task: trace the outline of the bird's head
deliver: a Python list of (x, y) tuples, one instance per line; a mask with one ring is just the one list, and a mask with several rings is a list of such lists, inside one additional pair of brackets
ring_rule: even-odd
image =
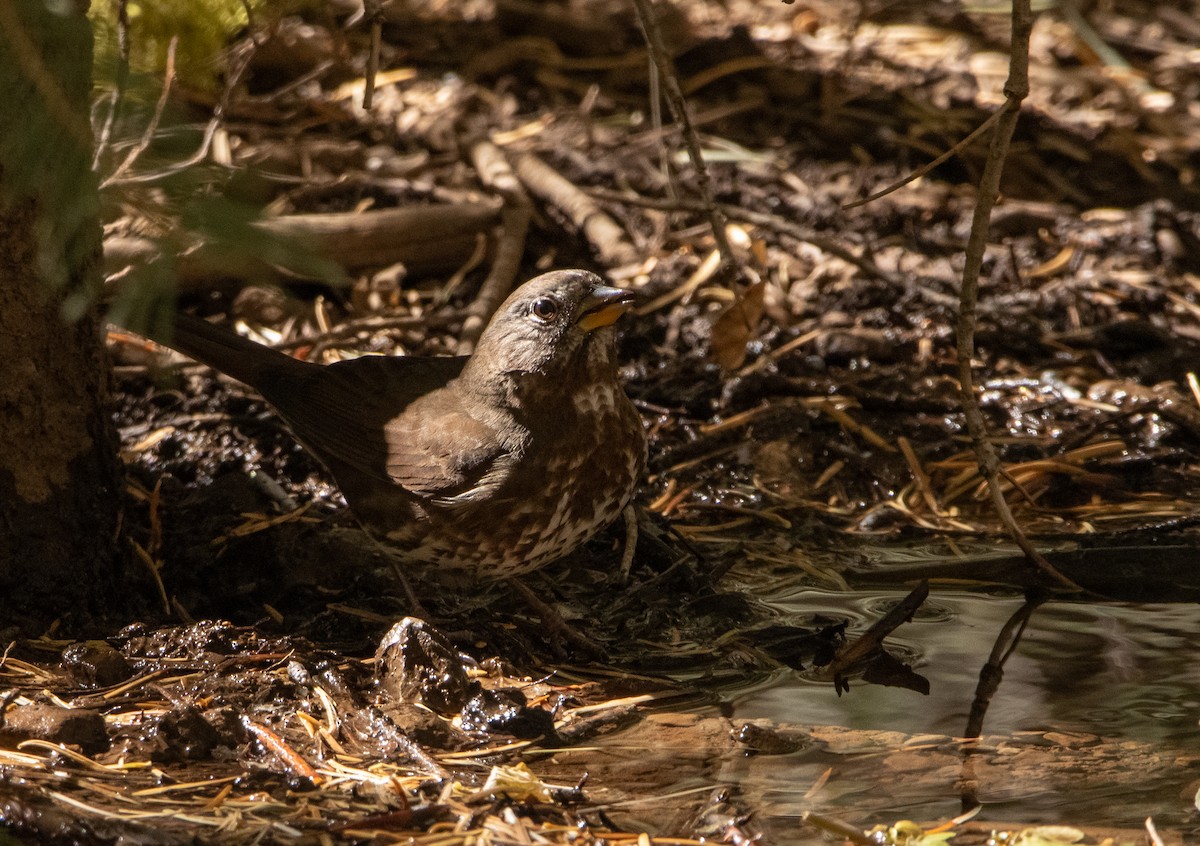
[[(473, 380), (481, 378), (506, 383), (506, 390), (519, 389), (522, 383), (561, 379), (575, 382), (612, 377), (615, 367), (615, 332), (609, 327), (632, 306), (636, 297), (632, 292), (607, 286), (596, 274), (581, 270), (563, 270), (540, 275), (522, 285), (501, 305), (484, 331), (463, 376)], [(559, 390), (569, 390), (573, 385), (568, 381)]]

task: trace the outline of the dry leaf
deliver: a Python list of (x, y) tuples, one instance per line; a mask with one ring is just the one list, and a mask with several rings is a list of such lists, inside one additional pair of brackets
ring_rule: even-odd
[(714, 323), (711, 332), (711, 344), (712, 356), (724, 370), (737, 369), (745, 360), (747, 344), (751, 339), (762, 315), (765, 283), (759, 282), (749, 286), (742, 295), (721, 314)]

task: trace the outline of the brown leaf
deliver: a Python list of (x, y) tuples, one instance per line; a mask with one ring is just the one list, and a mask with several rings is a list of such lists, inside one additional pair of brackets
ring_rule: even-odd
[(734, 370), (745, 361), (747, 344), (751, 339), (762, 315), (765, 283), (759, 282), (749, 286), (739, 299), (735, 300), (714, 322), (711, 333), (711, 347), (713, 359), (725, 370)]

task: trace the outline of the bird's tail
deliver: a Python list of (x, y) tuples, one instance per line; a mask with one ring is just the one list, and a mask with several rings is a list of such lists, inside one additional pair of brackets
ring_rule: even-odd
[(285, 354), (247, 339), (229, 330), (192, 315), (177, 313), (173, 319), (171, 337), (159, 339), (161, 343), (253, 387), (261, 389), (266, 374), (278, 375), (281, 370), (302, 370), (310, 366)]

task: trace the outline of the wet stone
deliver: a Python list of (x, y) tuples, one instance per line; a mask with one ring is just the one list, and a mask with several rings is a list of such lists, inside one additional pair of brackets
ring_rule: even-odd
[(73, 681), (82, 687), (92, 688), (113, 686), (130, 679), (135, 671), (121, 653), (104, 641), (87, 641), (70, 645), (62, 653), (61, 666), (69, 674)]
[(732, 731), (731, 735), (734, 741), (745, 746), (748, 753), (771, 755), (789, 754), (806, 748), (811, 744), (804, 737), (794, 734), (785, 734), (773, 728), (756, 725), (752, 723), (745, 723)]
[(462, 709), (461, 726), (466, 731), (504, 732), (524, 739), (540, 737), (552, 740), (557, 738), (551, 715), (545, 709), (528, 707), (526, 697), (514, 687), (498, 690), (482, 690), (470, 699)]
[(1046, 740), (1069, 749), (1079, 749), (1098, 745), (1102, 743), (1101, 737), (1088, 733), (1074, 732), (1051, 731), (1044, 734)]
[[(163, 745), (161, 751), (151, 757), (157, 761), (184, 760), (205, 760), (211, 758), (214, 748), (224, 741), (216, 730), (196, 708), (188, 707), (165, 715), (159, 722), (156, 731)], [(233, 745), (230, 740), (225, 740), (225, 745)]]
[(194, 659), (206, 656), (221, 656), (249, 652), (259, 645), (259, 636), (253, 631), (235, 626), (223, 620), (204, 620), (187, 627), (165, 628), (150, 631), (136, 624), (122, 631), (121, 636), (126, 639), (125, 653), (132, 656), (150, 658), (185, 658)]
[(36, 739), (78, 747), (89, 755), (108, 749), (109, 741), (103, 717), (99, 712), (86, 709), (68, 709), (44, 703), (32, 703), (11, 708), (5, 712), (3, 726), (0, 730), (0, 741), (6, 738), (14, 740)]
[(376, 655), (378, 675), (382, 691), (396, 701), (424, 705), (436, 713), (446, 715), (459, 713), (468, 700), (480, 690), (480, 684), (469, 677), (467, 669), (476, 666), (474, 661), (456, 649), (440, 631), (419, 619), (406, 617), (390, 629), (382, 640)]
[(422, 746), (444, 750), (456, 750), (468, 746), (467, 738), (454, 730), (446, 721), (422, 707), (402, 702), (379, 707), (379, 715), (386, 719), (372, 722), (370, 712), (356, 718), (356, 726), (362, 729), (363, 737), (374, 741), (377, 748), (387, 746), (393, 733), (400, 732)]

